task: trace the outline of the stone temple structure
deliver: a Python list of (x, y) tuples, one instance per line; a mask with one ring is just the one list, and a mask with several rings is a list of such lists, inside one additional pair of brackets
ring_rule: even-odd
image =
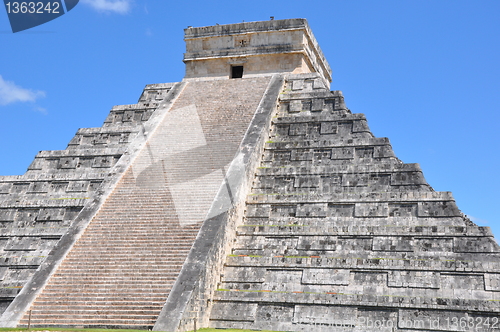
[(435, 192), (425, 179), (418, 164), (405, 164), (394, 155), (388, 138), (373, 137), (364, 115), (350, 113), (340, 91), (330, 91), (331, 70), (305, 19), (287, 19), (185, 29), (186, 78), (180, 83), (147, 85), (136, 104), (113, 107), (102, 127), (79, 129), (64, 151), (41, 151), (24, 175), (0, 177), (0, 291), (1, 311), (0, 326), (55, 326), (135, 328), (162, 331), (185, 331), (201, 327), (263, 329), (285, 331), (497, 331), (500, 327), (500, 250), (488, 228), (475, 225), (460, 212), (450, 192)]

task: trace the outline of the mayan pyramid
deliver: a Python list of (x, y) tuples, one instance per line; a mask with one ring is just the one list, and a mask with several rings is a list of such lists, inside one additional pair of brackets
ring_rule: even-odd
[(40, 151), (24, 175), (0, 177), (0, 251), (0, 327), (55, 326), (153, 329), (159, 331), (188, 331), (195, 327), (236, 328), (283, 331), (495, 331), (500, 328), (500, 251), (489, 228), (477, 226), (460, 212), (450, 192), (435, 192), (426, 181), (418, 164), (405, 164), (396, 157), (387, 138), (373, 137), (364, 115), (352, 113), (346, 106), (341, 91), (330, 91), (331, 70), (305, 19), (286, 19), (185, 29), (186, 75), (182, 82), (146, 85), (137, 104), (114, 106), (101, 127), (79, 129), (64, 151)]

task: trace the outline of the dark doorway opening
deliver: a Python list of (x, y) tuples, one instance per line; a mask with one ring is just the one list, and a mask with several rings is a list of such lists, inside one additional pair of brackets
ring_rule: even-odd
[(232, 66), (231, 69), (231, 78), (242, 78), (243, 76), (243, 66)]

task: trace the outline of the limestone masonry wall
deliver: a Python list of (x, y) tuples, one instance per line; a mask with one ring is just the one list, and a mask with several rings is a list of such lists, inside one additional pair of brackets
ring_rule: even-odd
[(68, 231), (73, 221), (84, 207), (91, 203), (102, 183), (107, 178), (110, 171), (123, 154), (128, 144), (140, 130), (141, 124), (149, 119), (155, 108), (151, 96), (166, 96), (173, 85), (167, 84), (146, 87), (139, 103), (134, 106), (134, 113), (142, 116), (123, 117), (125, 113), (112, 110), (113, 118), (107, 120), (104, 127), (80, 129), (70, 142), (66, 150), (58, 151), (40, 151), (24, 175), (0, 177), (0, 250), (1, 254), (0, 273), (0, 313), (4, 311), (32, 277), (64, 234)]
[[(405, 164), (396, 158), (387, 138), (375, 138), (369, 129), (364, 115), (351, 113), (346, 107), (340, 92), (328, 92), (314, 74), (289, 76), (279, 102), (279, 111), (273, 120), (260, 165), (255, 174), (252, 189), (246, 200), (246, 212), (214, 295), (210, 326), (218, 328), (238, 328), (286, 331), (397, 331), (421, 330), (463, 331), (460, 322), (497, 321), (500, 313), (500, 265), (499, 248), (488, 228), (477, 226), (462, 215), (450, 193), (434, 191), (425, 180), (418, 164)], [(481, 325), (482, 329), (494, 331), (493, 326)]]
[[(147, 329), (153, 327), (196, 237), (202, 223), (206, 218), (215, 196), (224, 180), (226, 169), (231, 162), (268, 84), (269, 77), (231, 81), (187, 82), (170, 109), (163, 110), (162, 120), (150, 131), (140, 131), (134, 140), (144, 143), (106, 200), (57, 269), (31, 307), (31, 325), (36, 326), (67, 326), (137, 328)], [(108, 119), (106, 129), (127, 119), (143, 119), (146, 112), (136, 107), (114, 107)], [(23, 326), (28, 324), (29, 314), (25, 314), (19, 323)], [(121, 116), (115, 115), (123, 109), (129, 109)], [(126, 112), (142, 113), (141, 117)]]

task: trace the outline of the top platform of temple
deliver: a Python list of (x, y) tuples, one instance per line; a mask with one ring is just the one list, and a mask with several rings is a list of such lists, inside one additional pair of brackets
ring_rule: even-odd
[(306, 19), (287, 19), (283, 20), (274, 20), (202, 27), (188, 27), (185, 31), (186, 52), (183, 57), (186, 65), (186, 80), (199, 79), (222, 79), (268, 75), (276, 73), (290, 73), (297, 74), (318, 72), (329, 87), (331, 80), (331, 69), (319, 46), (308, 24)]

